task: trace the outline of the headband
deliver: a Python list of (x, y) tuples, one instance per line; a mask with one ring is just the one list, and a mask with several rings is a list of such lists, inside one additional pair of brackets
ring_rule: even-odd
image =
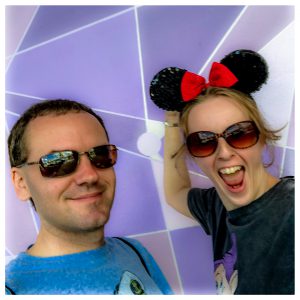
[(194, 100), (197, 96), (204, 92), (209, 87), (221, 87), (235, 89), (249, 95), (254, 92), (259, 90), (263, 84), (267, 81), (268, 75), (268, 67), (266, 62), (262, 56), (251, 50), (236, 50), (225, 56), (220, 62), (213, 62), (207, 82), (204, 77), (176, 67), (171, 67), (165, 68), (158, 72), (153, 78), (150, 85), (150, 96), (153, 101), (158, 107), (168, 111), (182, 111), (187, 102)]

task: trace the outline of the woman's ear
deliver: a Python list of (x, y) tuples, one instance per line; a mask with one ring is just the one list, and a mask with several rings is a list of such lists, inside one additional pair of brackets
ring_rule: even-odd
[(24, 176), (23, 172), (20, 168), (12, 167), (11, 170), (11, 177), (14, 187), (16, 193), (18, 198), (23, 201), (28, 201), (26, 200), (30, 199), (31, 195)]

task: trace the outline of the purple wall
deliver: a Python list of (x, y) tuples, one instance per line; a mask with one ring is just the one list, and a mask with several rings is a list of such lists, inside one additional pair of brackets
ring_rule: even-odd
[[(271, 171), (278, 176), (294, 174), (294, 86), (293, 51), (294, 41), (293, 28), (294, 8), (289, 6), (88, 6), (6, 6), (6, 135), (22, 112), (32, 104), (47, 98), (69, 98), (81, 101), (96, 109), (103, 118), (110, 134), (110, 140), (121, 149), (116, 170), (118, 183), (111, 219), (106, 230), (107, 235), (123, 235), (137, 238), (146, 246), (159, 263), (176, 294), (215, 294), (211, 242), (197, 223), (182, 216), (166, 205), (163, 194), (162, 175), (163, 112), (150, 101), (148, 90), (150, 81), (155, 73), (167, 66), (178, 66), (194, 72), (208, 72), (211, 61), (218, 60), (230, 51), (239, 48), (249, 48), (261, 52), (270, 63), (270, 82), (257, 96), (257, 101), (267, 119), (276, 127), (288, 124), (283, 133), (283, 137), (275, 152), (276, 161)], [(6, 160), (6, 255), (7, 261), (34, 241), (39, 225), (39, 220), (30, 206), (18, 201), (9, 180), (9, 165)], [(207, 178), (193, 174), (192, 179), (194, 185), (210, 186)], [(277, 92), (277, 81), (280, 82), (282, 97)], [(201, 174), (192, 164), (190, 170)]]

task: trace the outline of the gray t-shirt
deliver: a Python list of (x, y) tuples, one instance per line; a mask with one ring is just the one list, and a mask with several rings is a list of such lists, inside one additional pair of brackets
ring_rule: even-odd
[(206, 189), (192, 188), (188, 195), (188, 206), (195, 219), (199, 221), (206, 233), (212, 236), (213, 242), (216, 280), (219, 293), (252, 294), (294, 294), (294, 177), (284, 177), (273, 187), (258, 199), (246, 206), (227, 212), (218, 195), (215, 188)]

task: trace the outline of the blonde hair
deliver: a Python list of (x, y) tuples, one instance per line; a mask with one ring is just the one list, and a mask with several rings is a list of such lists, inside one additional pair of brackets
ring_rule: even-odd
[[(274, 162), (275, 158), (274, 149), (275, 142), (281, 138), (281, 137), (278, 133), (283, 129), (281, 128), (277, 130), (272, 130), (267, 124), (265, 120), (259, 110), (256, 103), (250, 96), (236, 90), (226, 88), (222, 88), (210, 87), (204, 93), (200, 95), (195, 99), (187, 104), (184, 108), (180, 115), (180, 125), (183, 130), (185, 140), (189, 134), (188, 124), (188, 120), (189, 114), (193, 107), (210, 99), (216, 97), (220, 96), (224, 96), (229, 98), (236, 102), (239, 106), (245, 113), (249, 115), (250, 120), (254, 121), (256, 125), (259, 130), (261, 139), (264, 144), (270, 145), (269, 151), (271, 159), (269, 163), (263, 163), (266, 168), (271, 166)], [(175, 158), (183, 154), (186, 150), (186, 146), (184, 143), (170, 158)]]
[(189, 114), (193, 107), (203, 102), (215, 97), (222, 96), (227, 97), (236, 102), (243, 111), (249, 116), (250, 120), (254, 121), (256, 125), (259, 130), (263, 143), (275, 144), (275, 141), (279, 140), (282, 137), (278, 134), (281, 129), (277, 130), (272, 130), (267, 124), (265, 120), (259, 110), (254, 100), (249, 96), (243, 93), (236, 90), (225, 88), (219, 88), (211, 87), (206, 90), (204, 94), (199, 95), (195, 100), (187, 104), (181, 114), (180, 122), (184, 132), (185, 138), (189, 135), (188, 120)]

